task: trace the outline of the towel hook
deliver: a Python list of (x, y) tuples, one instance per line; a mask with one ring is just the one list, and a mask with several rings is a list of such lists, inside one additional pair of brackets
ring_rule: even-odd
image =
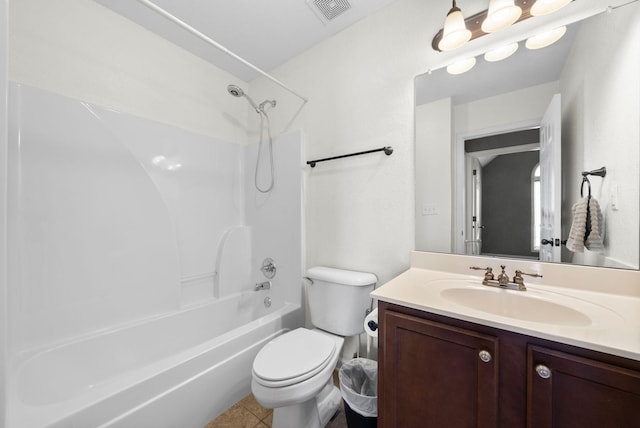
[(590, 181), (587, 177), (586, 174), (583, 178), (581, 186), (580, 194), (581, 198), (585, 196), (583, 196), (583, 191), (585, 182), (587, 183), (588, 187), (588, 196), (590, 199), (591, 195), (591, 186)]
[(583, 179), (581, 185), (581, 189), (580, 193), (581, 197), (584, 197), (583, 194), (584, 183), (586, 182), (588, 186), (588, 197), (591, 198), (591, 186), (590, 181), (588, 178), (589, 175), (594, 176), (605, 177), (607, 172), (604, 166), (598, 169), (590, 171), (583, 171), (582, 173)]

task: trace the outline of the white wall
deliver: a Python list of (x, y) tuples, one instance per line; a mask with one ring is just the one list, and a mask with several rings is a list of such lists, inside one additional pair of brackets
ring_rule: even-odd
[(18, 0), (11, 2), (9, 22), (10, 40), (9, 78), (14, 81), (146, 118), (228, 141), (246, 143), (247, 104), (227, 94), (226, 87), (230, 83), (246, 85), (235, 77), (174, 45), (91, 0)]
[[(258, 144), (245, 145), (244, 161), (246, 166), (246, 181), (244, 189), (246, 212), (246, 222), (252, 229), (253, 240), (251, 266), (251, 285), (268, 280), (259, 269), (264, 259), (272, 258), (277, 268), (276, 275), (272, 280), (272, 289), (268, 292), (259, 292), (265, 296), (271, 296), (275, 301), (302, 302), (303, 251), (302, 242), (303, 229), (302, 216), (303, 187), (302, 178), (303, 152), (303, 139), (301, 131), (294, 131), (287, 134), (279, 136), (273, 140), (274, 177), (274, 187), (270, 193), (261, 193), (255, 187), (253, 178), (258, 148)], [(265, 174), (259, 176), (259, 183), (262, 190), (267, 187), (269, 172), (269, 157), (265, 138), (260, 160), (260, 168)]]
[(439, 8), (446, 15), (447, 5), (435, 6), (431, 3), (415, 0), (398, 0), (379, 12), (315, 46), (272, 71), (273, 75), (309, 98), (308, 104), (299, 112), (300, 101), (261, 77), (251, 83), (251, 93), (258, 98), (278, 98), (278, 117), (273, 120), (278, 131), (289, 126), (304, 128), (307, 159), (315, 159), (392, 145), (394, 153), (388, 157), (380, 153), (319, 164), (313, 169), (306, 167), (306, 266), (323, 265), (373, 272), (382, 284), (408, 267), (410, 251), (414, 245), (414, 106), (413, 77), (426, 70), (431, 32), (440, 23)]
[[(573, 3), (553, 16), (541, 17), (495, 35), (486, 36), (453, 53), (436, 53), (431, 48), (431, 39), (441, 26), (451, 3), (416, 0), (398, 0), (387, 7), (319, 44), (271, 71), (274, 76), (309, 98), (309, 103), (300, 110), (300, 101), (262, 78), (251, 81), (251, 92), (258, 98), (278, 98), (280, 115), (275, 121), (277, 130), (290, 126), (304, 128), (307, 158), (312, 159), (390, 145), (396, 150), (390, 158), (378, 154), (321, 164), (312, 170), (307, 167), (306, 194), (306, 240), (307, 266), (321, 264), (375, 272), (382, 284), (409, 266), (408, 251), (414, 244), (414, 105), (413, 80), (415, 76), (466, 52), (473, 52), (498, 40), (512, 37), (523, 29), (550, 22), (572, 13), (587, 12), (603, 7), (601, 0), (585, 0)], [(468, 0), (462, 7), (467, 15), (486, 8), (486, 1)], [(447, 174), (445, 167), (435, 173)]]
[[(567, 196), (563, 203), (563, 212), (570, 212), (570, 208), (580, 197), (581, 172), (606, 166), (608, 175), (603, 179), (595, 176), (591, 179), (592, 193), (599, 201), (605, 218), (605, 251), (600, 254), (589, 252), (563, 254), (568, 261), (617, 267), (638, 268), (640, 227), (638, 223), (640, 196), (638, 192), (640, 161), (640, 108), (639, 104), (640, 82), (640, 58), (637, 54), (637, 47), (640, 43), (640, 8), (636, 3), (593, 18), (581, 25), (563, 72), (561, 81), (563, 100), (563, 182), (567, 184), (562, 194)], [(619, 203), (616, 210), (612, 205), (612, 194), (617, 186)], [(566, 236), (570, 227), (568, 222), (563, 225)]]
[(416, 170), (415, 233), (415, 246), (419, 249), (447, 253), (452, 251), (452, 229), (453, 217), (452, 206), (453, 200), (451, 167), (452, 163), (452, 133), (453, 129), (452, 112), (452, 101), (450, 97), (416, 107), (416, 136), (415, 161), (418, 166)]
[(8, 4), (6, 0), (0, 0), (0, 321), (2, 325), (0, 329), (0, 425), (4, 426), (6, 411), (5, 407), (6, 399), (6, 385), (5, 378), (7, 350), (6, 341), (6, 277), (7, 267), (6, 263), (7, 245), (6, 214), (7, 148), (7, 90), (8, 26)]
[[(480, 133), (490, 129), (524, 122), (537, 121), (541, 119), (549, 104), (552, 96), (559, 91), (559, 82), (555, 81), (491, 97), (454, 106), (454, 133), (459, 134)], [(526, 103), (521, 102), (526, 99)]]
[[(306, 193), (306, 244), (307, 266), (320, 264), (374, 272), (383, 284), (409, 266), (408, 251), (414, 247), (414, 77), (465, 52), (437, 53), (431, 47), (431, 39), (441, 27), (451, 3), (416, 0), (397, 0), (385, 8), (326, 40), (271, 71), (274, 76), (309, 98), (309, 103), (300, 110), (301, 101), (261, 77), (251, 82), (251, 93), (257, 98), (278, 98), (279, 117), (274, 121), (278, 130), (290, 127), (305, 129), (307, 159), (313, 159), (390, 145), (396, 151), (389, 157), (379, 154), (322, 164), (313, 169), (307, 168)], [(472, 43), (460, 51), (473, 51), (483, 44), (498, 40), (503, 35), (490, 35)], [(464, 7), (465, 13), (472, 14), (486, 8), (486, 1), (470, 0)], [(594, 7), (595, 1), (584, 1), (585, 8)], [(508, 31), (503, 32), (508, 38), (514, 34)], [(447, 169), (435, 171), (446, 175)]]

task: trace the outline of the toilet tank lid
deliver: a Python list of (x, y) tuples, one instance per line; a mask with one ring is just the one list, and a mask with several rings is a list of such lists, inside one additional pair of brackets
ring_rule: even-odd
[(340, 269), (321, 266), (318, 266), (307, 269), (307, 277), (313, 280), (319, 280), (339, 284), (354, 286), (365, 286), (374, 284), (378, 281), (376, 275), (372, 273), (347, 270)]

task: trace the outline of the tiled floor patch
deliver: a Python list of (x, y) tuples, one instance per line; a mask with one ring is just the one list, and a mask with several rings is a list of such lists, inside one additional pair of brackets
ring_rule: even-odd
[[(262, 407), (255, 399), (251, 393), (214, 420), (208, 423), (204, 428), (263, 428), (272, 426), (273, 410)], [(339, 412), (328, 424), (326, 428), (347, 428), (343, 405), (341, 404)], [(338, 379), (337, 372), (334, 372), (334, 383), (338, 386)]]

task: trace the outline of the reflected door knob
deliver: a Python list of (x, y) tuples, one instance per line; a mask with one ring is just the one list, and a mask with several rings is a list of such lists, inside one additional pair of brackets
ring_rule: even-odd
[(543, 245), (549, 245), (553, 246), (554, 244), (553, 240), (543, 239), (541, 241), (542, 246)]

